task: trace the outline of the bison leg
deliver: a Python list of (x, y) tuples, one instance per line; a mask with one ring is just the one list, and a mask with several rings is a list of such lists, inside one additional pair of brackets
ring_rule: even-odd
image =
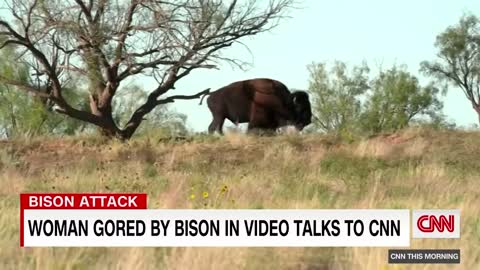
[(218, 93), (214, 93), (207, 98), (207, 104), (210, 111), (212, 115), (213, 119), (211, 123), (208, 128), (209, 135), (215, 132), (216, 131), (220, 133), (221, 134), (223, 134), (223, 127), (224, 121), (226, 116), (224, 108), (224, 103), (222, 100), (222, 95), (217, 92)]
[(221, 134), (223, 134), (223, 126), (225, 118), (215, 117), (214, 118), (209, 126), (208, 130), (210, 134), (214, 133), (216, 131), (220, 133)]
[(272, 112), (264, 107), (253, 103), (251, 107), (250, 119), (248, 126), (248, 133), (261, 134), (268, 130), (273, 131), (277, 128), (273, 118), (273, 112)]

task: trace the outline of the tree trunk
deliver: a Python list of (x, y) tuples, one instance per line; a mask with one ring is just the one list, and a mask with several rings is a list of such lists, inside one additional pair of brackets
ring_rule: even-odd
[(103, 136), (111, 138), (115, 137), (123, 140), (122, 131), (118, 128), (113, 119), (111, 101), (110, 95), (101, 95), (100, 97), (96, 97), (90, 94), (90, 107), (92, 114), (96, 115), (102, 119), (102, 124), (99, 128), (100, 134)]
[(471, 100), (472, 107), (475, 111), (477, 114), (478, 120), (478, 124), (480, 128), (480, 101), (479, 103), (475, 102), (474, 98), (473, 100)]
[(134, 113), (129, 121), (126, 125), (124, 130), (121, 132), (121, 136), (123, 140), (127, 140), (131, 138), (144, 119), (144, 116), (150, 112), (156, 107), (155, 100), (156, 99), (150, 98), (149, 98), (146, 103), (139, 107)]
[(476, 107), (475, 110), (477, 112), (478, 120), (479, 128), (480, 126), (480, 105)]

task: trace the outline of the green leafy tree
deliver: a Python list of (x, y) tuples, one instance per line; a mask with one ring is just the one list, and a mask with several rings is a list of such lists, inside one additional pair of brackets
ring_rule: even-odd
[(371, 90), (368, 97), (366, 98), (365, 107), (359, 122), (362, 126), (362, 130), (371, 133), (376, 133), (386, 131), (393, 131), (404, 128), (410, 124), (415, 117), (425, 117), (430, 119), (430, 121), (438, 121), (442, 119), (441, 110), (443, 106), (441, 101), (438, 99), (439, 89), (432, 84), (423, 87), (419, 83), (417, 78), (404, 69), (395, 66), (387, 71), (381, 71), (379, 75), (371, 82)]
[[(17, 86), (0, 83), (0, 137), (9, 138), (21, 136), (32, 136), (48, 134), (73, 134), (86, 128), (86, 123), (53, 112), (53, 104), (47, 100), (27, 92), (18, 91)], [(0, 75), (20, 82), (25, 85), (35, 85), (31, 79), (26, 65), (17, 61), (18, 56), (12, 48), (7, 48), (0, 55)], [(69, 90), (64, 98), (73, 104), (81, 105), (87, 96), (82, 96), (77, 92)], [(44, 88), (41, 85), (37, 88)]]
[(443, 32), (437, 36), (435, 45), (438, 50), (436, 61), (423, 61), (421, 70), (426, 74), (430, 75), (442, 81), (449, 83), (462, 90), (474, 110), (477, 114), (479, 123), (480, 123), (480, 23), (479, 18), (473, 15), (464, 15), (457, 24), (449, 27)]
[(312, 105), (314, 114), (316, 117), (314, 124), (320, 130), (326, 132), (351, 130), (355, 127), (362, 108), (360, 97), (369, 89), (368, 80), (368, 75), (369, 69), (367, 65), (356, 66), (352, 69), (348, 70), (346, 64), (337, 60), (329, 71), (325, 63), (316, 63), (312, 64), (308, 67), (310, 74), (309, 89), (313, 100)]
[(326, 132), (334, 132), (346, 138), (363, 133), (373, 134), (381, 132), (398, 130), (414, 123), (429, 124), (440, 126), (450, 127), (441, 112), (443, 106), (438, 97), (440, 90), (432, 84), (425, 86), (420, 85), (417, 78), (402, 68), (395, 66), (388, 70), (382, 71), (371, 80), (368, 75), (369, 71), (367, 64), (356, 66), (349, 70), (345, 63), (337, 61), (329, 71), (324, 63), (313, 64), (309, 66), (310, 76), (309, 90), (312, 94), (315, 119), (314, 123), (317, 129)]

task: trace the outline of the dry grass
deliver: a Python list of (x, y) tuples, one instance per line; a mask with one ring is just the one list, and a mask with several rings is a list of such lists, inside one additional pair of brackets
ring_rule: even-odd
[[(2, 186), (0, 193), (0, 269), (287, 269), (480, 269), (480, 187), (477, 183), (480, 179), (480, 134), (473, 132), (434, 132), (427, 130), (408, 130), (400, 133), (349, 144), (342, 144), (327, 136), (294, 134), (272, 137), (253, 137), (235, 133), (220, 137), (199, 136), (182, 141), (160, 141), (149, 138), (137, 139), (125, 144), (118, 142), (106, 142), (97, 138), (75, 138), (4, 142), (0, 143), (0, 179)], [(18, 192), (148, 192), (150, 208), (411, 208), (460, 208), (462, 215), (461, 239), (445, 240), (412, 240), (412, 248), (462, 248), (462, 261), (461, 265), (387, 265), (387, 248), (23, 248), (18, 248)], [(204, 190), (209, 193), (208, 199), (201, 196)]]

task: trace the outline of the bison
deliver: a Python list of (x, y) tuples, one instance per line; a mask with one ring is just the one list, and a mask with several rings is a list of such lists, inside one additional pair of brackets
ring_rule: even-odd
[(225, 119), (230, 120), (233, 124), (248, 123), (248, 130), (250, 131), (254, 129), (275, 130), (280, 127), (288, 125), (294, 125), (297, 130), (301, 130), (306, 126), (310, 124), (312, 115), (310, 101), (307, 93), (303, 91), (296, 91), (291, 93), (285, 85), (277, 80), (262, 78), (246, 80), (232, 83), (208, 94), (207, 102), (209, 110), (212, 112), (213, 119), (208, 129), (209, 133), (218, 132), (222, 134), (222, 130)]

